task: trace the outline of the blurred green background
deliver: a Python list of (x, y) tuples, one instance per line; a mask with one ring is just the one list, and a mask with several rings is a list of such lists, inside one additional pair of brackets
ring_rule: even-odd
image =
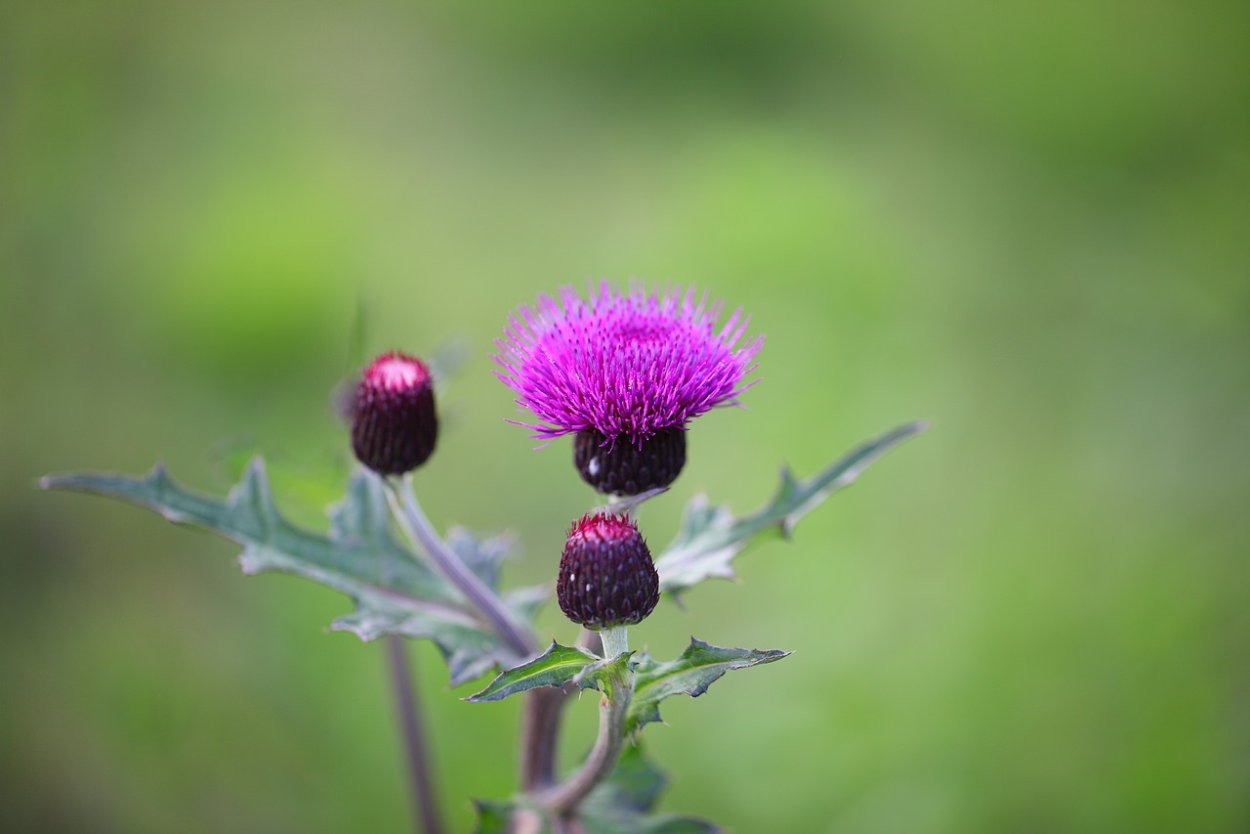
[[(671, 656), (693, 635), (721, 644), (795, 649), (789, 660), (722, 681), (704, 699), (671, 701), (647, 741), (674, 779), (664, 807), (714, 818), (736, 832), (1242, 832), (1250, 830), (1250, 211), (1250, 7), (1242, 2), (877, 3), (297, 3), (43, 2), (0, 2), (0, 532), (0, 829), (16, 832), (401, 832), (409, 823), (380, 647), (324, 628), (349, 602), (289, 576), (241, 577), (230, 544), (112, 502), (34, 490), (38, 474), (75, 469), (143, 471), (157, 458), (191, 486), (222, 493), (254, 451), (267, 455), (286, 512), (314, 524), (345, 481), (350, 461), (330, 393), (351, 370), (360, 317), (367, 351), (464, 343), (470, 358), (442, 395), (444, 439), (417, 484), (435, 521), (520, 532), (526, 547), (508, 575), (526, 583), (552, 578), (565, 525), (596, 499), (572, 473), (567, 442), (535, 453), (488, 358), (508, 311), (542, 291), (600, 276), (694, 283), (749, 311), (767, 342), (747, 409), (719, 411), (697, 422), (686, 474), (643, 518), (653, 545), (668, 542), (685, 501), (700, 489), (744, 512), (769, 496), (783, 460), (805, 476), (864, 438), (912, 417), (935, 424), (805, 521), (792, 544), (768, 543), (740, 561), (742, 583), (710, 583), (634, 630), (633, 642)], [(416, 646), (445, 802), (457, 831), (470, 827), (469, 796), (503, 797), (513, 786), (517, 704), (467, 705), (448, 686), (436, 653)], [(590, 744), (594, 707), (588, 698), (569, 714), (568, 759)], [(553, 608), (542, 617), (543, 633), (570, 641), (574, 630)]]

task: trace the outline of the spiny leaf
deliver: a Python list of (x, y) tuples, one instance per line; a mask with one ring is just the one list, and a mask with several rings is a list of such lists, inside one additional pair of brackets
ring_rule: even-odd
[(680, 656), (673, 661), (659, 662), (644, 653), (637, 660), (634, 690), (627, 723), (627, 732), (637, 731), (648, 723), (660, 721), (659, 703), (670, 696), (681, 694), (697, 697), (706, 692), (709, 686), (729, 671), (746, 668), (775, 661), (789, 655), (786, 651), (715, 647), (692, 637), (690, 643)]
[(553, 641), (551, 645), (544, 653), (533, 659), (502, 672), (483, 690), (466, 699), (473, 702), (483, 702), (500, 700), (517, 693), (540, 687), (558, 687), (574, 681), (583, 670), (600, 660), (590, 652), (579, 647), (565, 647)]
[(255, 459), (225, 500), (192, 493), (174, 482), (160, 465), (144, 478), (110, 474), (78, 474), (44, 477), (43, 488), (87, 492), (122, 499), (155, 511), (171, 522), (203, 527), (245, 546), (239, 562), (246, 574), (274, 571), (296, 574), (345, 593), (356, 602), (356, 611), (333, 622), (331, 629), (351, 631), (366, 640), (390, 633), (433, 640), (448, 660), (454, 685), (516, 660), (515, 655), (466, 608), (458, 591), (396, 542), (390, 531), (384, 496), (374, 475), (362, 472), (352, 480), (345, 499), (332, 510), (330, 536), (301, 529), (285, 519), (275, 507), (261, 458)]
[(733, 578), (732, 560), (756, 537), (770, 530), (778, 530), (788, 538), (799, 520), (834, 492), (853, 483), (862, 471), (888, 450), (928, 428), (924, 422), (915, 422), (900, 427), (853, 450), (807, 481), (797, 481), (788, 468), (782, 470), (781, 483), (772, 500), (757, 512), (737, 518), (725, 506), (711, 506), (706, 496), (698, 495), (688, 504), (679, 532), (674, 540), (655, 562), (662, 591), (678, 593), (710, 578)]

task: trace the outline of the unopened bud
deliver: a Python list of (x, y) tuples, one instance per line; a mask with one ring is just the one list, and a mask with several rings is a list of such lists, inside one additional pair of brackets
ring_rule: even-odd
[(366, 370), (355, 391), (352, 403), (352, 447), (357, 458), (367, 467), (378, 474), (391, 475), (406, 473), (422, 465), (432, 454), (437, 440), (438, 424), (431, 376), (428, 367), (416, 358), (393, 352), (378, 356)]
[(568, 536), (559, 567), (557, 595), (561, 609), (569, 619), (592, 630), (639, 623), (652, 612), (659, 599), (659, 579), (647, 545), (634, 522), (627, 517), (599, 513), (585, 516), (573, 524)]

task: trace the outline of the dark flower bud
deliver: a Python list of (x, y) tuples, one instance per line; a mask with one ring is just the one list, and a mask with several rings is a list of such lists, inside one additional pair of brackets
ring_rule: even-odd
[(659, 579), (647, 545), (634, 522), (627, 517), (598, 513), (584, 516), (571, 527), (561, 559), (557, 584), (557, 597), (562, 610), (570, 620), (594, 630), (639, 623), (652, 612), (659, 599)]
[(678, 477), (686, 461), (686, 432), (680, 428), (662, 428), (637, 443), (626, 436), (610, 439), (593, 429), (577, 432), (574, 443), (574, 462), (583, 480), (600, 492), (606, 494), (636, 495), (651, 489), (669, 486)]
[(420, 466), (428, 459), (435, 448), (438, 426), (432, 382), (428, 367), (416, 358), (393, 352), (378, 356), (366, 370), (354, 393), (351, 410), (352, 422), (351, 429), (353, 453), (366, 467), (381, 475), (404, 474)]

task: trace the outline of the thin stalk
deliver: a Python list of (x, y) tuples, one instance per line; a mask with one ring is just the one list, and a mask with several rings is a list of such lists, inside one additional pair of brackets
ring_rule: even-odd
[(401, 726), (405, 752), (409, 770), (411, 799), (413, 807), (415, 830), (424, 834), (443, 834), (444, 829), (440, 810), (433, 787), (433, 780), (429, 765), (430, 759), (419, 703), (414, 686), (412, 670), (403, 638), (392, 635), (385, 640), (395, 706)]
[[(571, 814), (590, 791), (610, 774), (616, 763), (624, 743), (626, 721), (632, 697), (632, 673), (627, 671), (623, 675), (613, 676), (608, 683), (600, 703), (600, 728), (595, 744), (582, 766), (564, 782), (540, 794), (539, 799), (558, 818)], [(628, 650), (627, 626), (603, 629), (597, 633), (598, 640), (594, 640), (595, 633), (583, 630), (581, 642), (601, 642), (601, 657), (612, 659)]]
[(434, 564), (462, 593), (512, 651), (523, 659), (537, 652), (536, 639), (525, 626), (519, 623), (497, 594), (477, 577), (442, 539), (422, 510), (412, 489), (411, 476), (406, 476), (401, 485), (391, 479), (387, 479), (388, 495), (396, 515), (408, 534)]
[[(520, 770), (522, 790), (533, 793), (549, 787), (556, 782), (556, 760), (563, 709), (577, 689), (573, 683), (561, 688), (538, 688), (526, 693), (522, 713), (521, 746), (521, 765)], [(602, 653), (599, 633), (582, 628), (577, 645), (598, 654)]]
[(571, 814), (596, 785), (612, 772), (623, 746), (626, 721), (632, 693), (628, 682), (622, 680), (613, 684), (600, 702), (600, 728), (595, 744), (583, 765), (567, 780), (539, 795), (538, 800), (557, 817)]
[(643, 503), (668, 491), (670, 487), (661, 487), (651, 489), (635, 495), (612, 494), (606, 503), (595, 509), (601, 512), (624, 514), (636, 522)]
[(613, 659), (623, 653), (628, 651), (628, 627), (623, 625), (604, 629), (600, 633), (603, 650), (601, 656), (605, 659)]
[(568, 699), (576, 690), (576, 686), (571, 684), (565, 687), (557, 688), (542, 687), (526, 692), (522, 710), (522, 721), (520, 743), (520, 783), (522, 791), (533, 792), (552, 786), (556, 777), (556, 756), (563, 709)]

